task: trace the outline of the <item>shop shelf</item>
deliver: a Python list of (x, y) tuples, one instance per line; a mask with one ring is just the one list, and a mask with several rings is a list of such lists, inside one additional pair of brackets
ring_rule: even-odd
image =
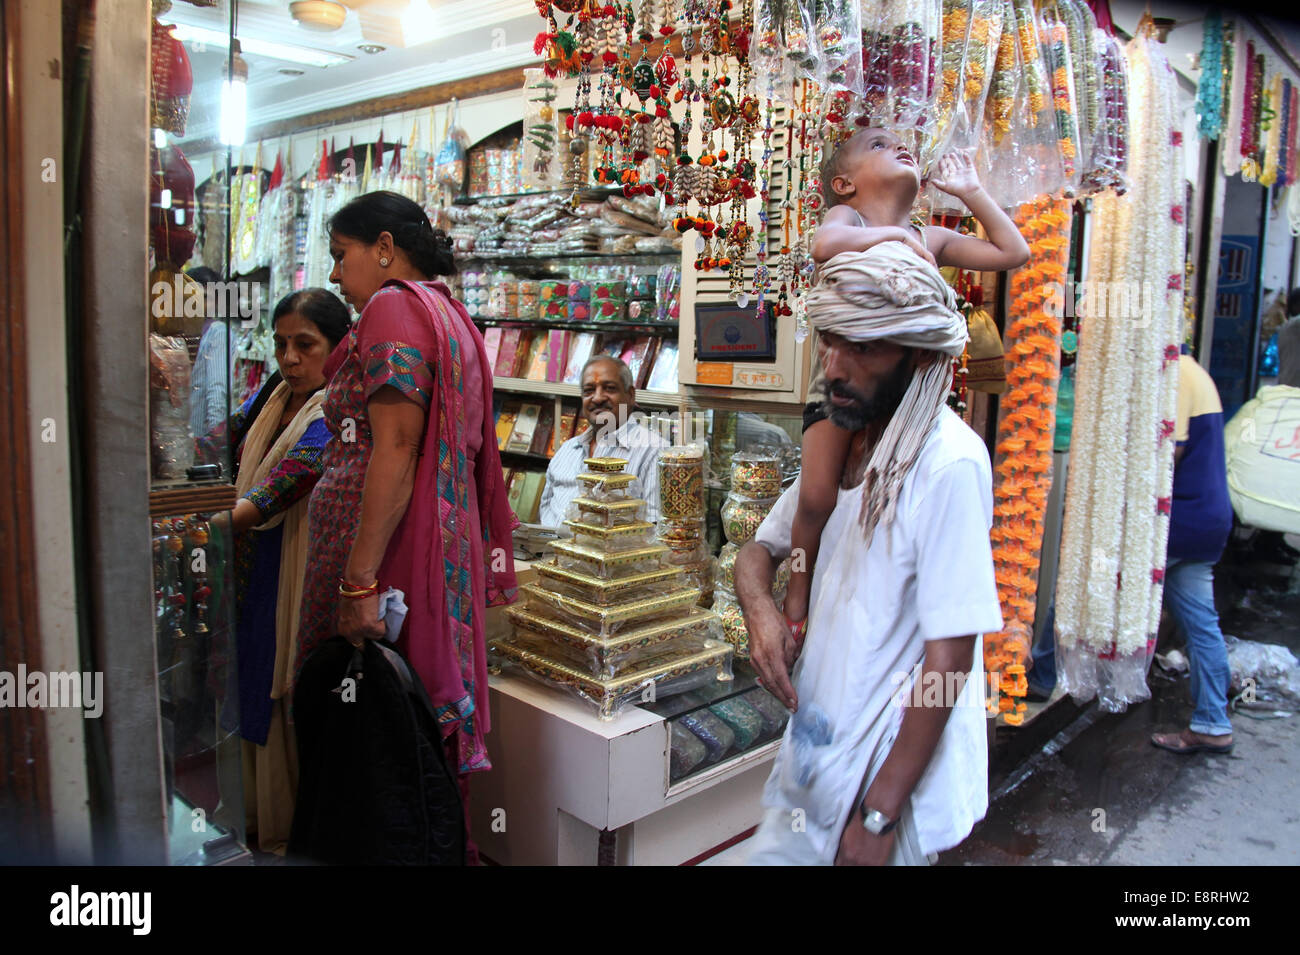
[[(501, 377), (494, 377), (494, 386), (495, 390), (564, 397), (580, 398), (580, 387), (572, 384), (535, 381), (524, 379)], [(682, 399), (677, 393), (654, 391), (647, 389), (637, 389), (636, 394), (637, 403), (658, 406), (677, 406)]]

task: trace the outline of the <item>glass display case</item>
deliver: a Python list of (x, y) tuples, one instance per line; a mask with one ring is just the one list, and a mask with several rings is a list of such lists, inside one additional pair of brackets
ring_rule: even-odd
[[(227, 223), (231, 208), (228, 171), (199, 197), (192, 168), (181, 146), (193, 119), (218, 115), (221, 103), (195, 101), (194, 90), (220, 94), (222, 84), (240, 83), (240, 63), (235, 42), (202, 45), (182, 40), (176, 25), (163, 22), (170, 3), (154, 0), (150, 60), (151, 101), (150, 128), (140, 131), (150, 142), (148, 317), (150, 493), (156, 659), (170, 863), (208, 866), (247, 858), (239, 724), (235, 627), (235, 543), (227, 516), (236, 499), (231, 436), (233, 340), (245, 315), (255, 315), (260, 290), (251, 284), (231, 281)], [(232, 0), (221, 0), (209, 13), (229, 24)]]
[(774, 696), (758, 684), (756, 672), (747, 661), (734, 663), (732, 682), (712, 682), (704, 687), (644, 705), (646, 709), (664, 718), (668, 725), (670, 736), (668, 776), (670, 796), (675, 785), (711, 772), (723, 772), (730, 762), (746, 754), (755, 754), (767, 748), (775, 749), (783, 733), (790, 714)]

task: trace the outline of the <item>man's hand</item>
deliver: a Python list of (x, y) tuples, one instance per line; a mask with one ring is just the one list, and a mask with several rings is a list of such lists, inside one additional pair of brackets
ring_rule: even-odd
[(895, 836), (894, 831), (881, 835), (872, 834), (863, 827), (856, 805), (842, 833), (835, 862), (837, 866), (861, 865), (866, 866), (882, 866), (887, 864), (894, 846)]
[(758, 672), (764, 687), (791, 711), (797, 710), (798, 701), (789, 676), (797, 651), (787, 622), (775, 603), (771, 591), (776, 563), (773, 557), (762, 544), (752, 540), (743, 545), (737, 556), (734, 573), (737, 597), (742, 608), (749, 637), (751, 663)]
[(797, 710), (798, 700), (790, 679), (790, 670), (797, 654), (794, 641), (783, 614), (770, 602), (760, 602), (745, 614), (745, 621), (749, 638), (750, 662), (758, 672), (765, 688), (791, 711)]

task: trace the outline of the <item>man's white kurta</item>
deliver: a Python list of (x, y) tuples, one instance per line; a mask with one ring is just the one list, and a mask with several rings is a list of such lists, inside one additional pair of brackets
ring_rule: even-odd
[[(800, 706), (790, 721), (763, 796), (764, 807), (791, 812), (791, 831), (803, 837), (779, 842), (792, 863), (833, 862), (842, 830), (870, 778), (878, 772), (896, 738), (928, 640), (999, 631), (1002, 625), (989, 537), (992, 519), (991, 469), (985, 444), (955, 414), (944, 408), (901, 488), (895, 520), (878, 528), (867, 550), (858, 520), (863, 488), (842, 491), (823, 532), (812, 582), (808, 638), (792, 675)], [(971, 675), (959, 695), (931, 761), (909, 800), (921, 851), (929, 855), (959, 844), (987, 809), (987, 741), (981, 640), (976, 641)], [(778, 559), (789, 555), (798, 484), (782, 495), (755, 537)]]

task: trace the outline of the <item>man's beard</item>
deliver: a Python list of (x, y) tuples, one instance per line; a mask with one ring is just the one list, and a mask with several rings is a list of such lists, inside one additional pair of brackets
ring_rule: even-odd
[[(908, 365), (909, 354), (904, 354), (893, 373), (887, 378), (881, 381), (874, 396), (869, 398), (841, 380), (830, 382), (827, 387), (828, 399), (823, 406), (830, 421), (838, 427), (854, 432), (861, 430), (870, 423), (890, 418), (901, 402), (916, 372)], [(852, 399), (855, 404), (838, 406), (828, 401), (831, 394)]]

